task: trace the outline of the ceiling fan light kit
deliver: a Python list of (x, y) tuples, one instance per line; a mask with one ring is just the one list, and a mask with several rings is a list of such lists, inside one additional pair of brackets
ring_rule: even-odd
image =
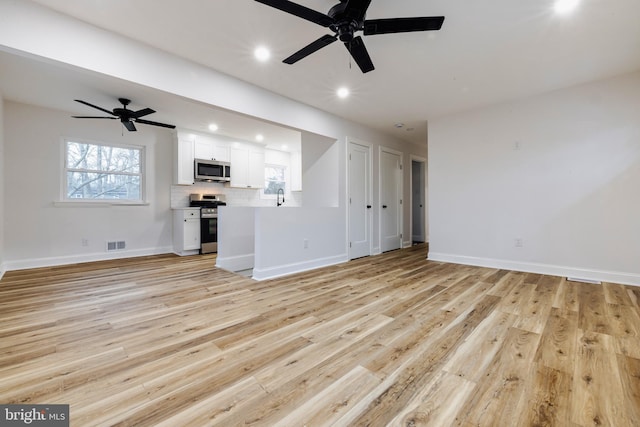
[(375, 69), (361, 36), (355, 36), (356, 32), (363, 31), (363, 36), (408, 32), (440, 30), (444, 21), (444, 16), (426, 17), (397, 18), (366, 20), (366, 13), (372, 0), (342, 0), (330, 9), (326, 15), (309, 8), (287, 0), (254, 0), (329, 29), (335, 34), (331, 35), (324, 35), (282, 61), (287, 64), (293, 64), (338, 40), (343, 43), (363, 73), (369, 72)]
[(138, 123), (174, 129), (174, 125), (162, 123), (142, 119), (140, 118), (156, 112), (150, 108), (145, 108), (137, 111), (129, 110), (127, 107), (131, 101), (125, 98), (118, 98), (119, 102), (124, 106), (122, 107), (115, 108), (111, 111), (106, 109), (92, 104), (85, 101), (76, 99), (75, 101), (104, 112), (111, 115), (109, 116), (72, 116), (73, 118), (90, 119), (109, 119), (114, 120), (119, 119), (125, 128), (129, 131), (135, 131), (137, 130), (134, 123)]

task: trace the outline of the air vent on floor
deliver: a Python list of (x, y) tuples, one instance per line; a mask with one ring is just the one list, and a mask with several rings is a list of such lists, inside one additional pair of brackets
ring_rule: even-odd
[(108, 241), (107, 244), (107, 251), (110, 251), (123, 250), (127, 247), (125, 241)]

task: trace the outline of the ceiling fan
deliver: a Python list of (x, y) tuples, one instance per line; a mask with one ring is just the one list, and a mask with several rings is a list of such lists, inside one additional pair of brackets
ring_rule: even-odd
[(129, 131), (135, 131), (137, 130), (133, 122), (138, 123), (175, 129), (175, 125), (166, 124), (142, 119), (139, 118), (156, 112), (150, 108), (145, 108), (141, 110), (135, 111), (127, 109), (127, 105), (129, 105), (131, 101), (125, 98), (119, 98), (118, 100), (124, 106), (121, 108), (115, 108), (111, 111), (84, 101), (76, 99), (75, 101), (99, 110), (111, 115), (112, 116), (71, 116), (75, 118), (104, 119), (119, 119), (125, 128)]
[(443, 24), (444, 16), (428, 17), (396, 18), (366, 20), (365, 15), (372, 0), (342, 0), (336, 5), (332, 7), (326, 15), (306, 7), (287, 0), (255, 0), (258, 2), (280, 10), (330, 29), (335, 35), (325, 35), (300, 50), (284, 60), (285, 64), (293, 64), (339, 39), (345, 46), (360, 68), (362, 72), (366, 73), (375, 69), (361, 36), (353, 36), (358, 31), (363, 31), (365, 36), (371, 35), (407, 32), (439, 30)]

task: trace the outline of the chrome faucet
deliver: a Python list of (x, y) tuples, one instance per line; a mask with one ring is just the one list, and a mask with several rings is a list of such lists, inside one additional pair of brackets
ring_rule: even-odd
[[(285, 203), (284, 193), (284, 190), (281, 188), (280, 187), (277, 191), (277, 205), (278, 207)], [(280, 195), (282, 192), (282, 202), (280, 202)]]

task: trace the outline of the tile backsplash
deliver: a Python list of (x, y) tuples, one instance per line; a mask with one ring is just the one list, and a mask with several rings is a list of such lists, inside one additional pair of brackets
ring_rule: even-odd
[[(265, 198), (262, 195), (262, 190), (254, 189), (246, 189), (226, 187), (225, 184), (202, 183), (191, 185), (171, 185), (171, 208), (189, 207), (189, 195), (193, 193), (204, 194), (220, 194), (225, 195), (227, 205), (232, 206), (245, 206), (262, 207), (275, 206), (276, 202), (275, 198)], [(284, 207), (301, 206), (302, 192), (293, 192), (285, 196), (286, 201)]]

